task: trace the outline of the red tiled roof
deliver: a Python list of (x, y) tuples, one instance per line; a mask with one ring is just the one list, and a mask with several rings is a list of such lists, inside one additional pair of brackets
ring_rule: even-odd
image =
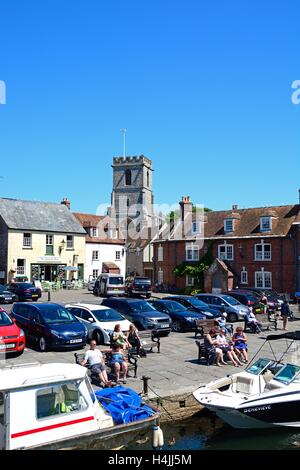
[(90, 243), (105, 244), (118, 244), (125, 245), (125, 240), (115, 239), (107, 238), (91, 237), (87, 235), (86, 238), (86, 243)]
[(97, 227), (97, 225), (106, 217), (104, 216), (97, 216), (99, 215), (81, 213), (73, 212), (73, 214), (81, 224), (84, 227)]

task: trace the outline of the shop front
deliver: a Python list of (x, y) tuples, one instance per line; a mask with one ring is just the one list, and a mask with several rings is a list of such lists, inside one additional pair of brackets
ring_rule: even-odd
[(31, 264), (31, 278), (36, 280), (53, 282), (65, 279), (66, 277), (66, 272), (65, 270), (66, 264), (44, 264)]

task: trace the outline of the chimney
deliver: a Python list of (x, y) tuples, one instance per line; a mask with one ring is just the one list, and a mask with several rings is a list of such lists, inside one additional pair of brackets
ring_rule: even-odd
[(234, 204), (233, 206), (232, 204), (232, 209), (233, 211), (238, 209), (238, 205)]
[(63, 198), (61, 202), (61, 204), (65, 205), (70, 211), (71, 203), (68, 199), (69, 198)]
[(181, 220), (182, 221), (186, 220), (188, 214), (192, 214), (192, 203), (190, 200), (190, 196), (182, 196), (182, 200), (179, 203), (180, 206)]

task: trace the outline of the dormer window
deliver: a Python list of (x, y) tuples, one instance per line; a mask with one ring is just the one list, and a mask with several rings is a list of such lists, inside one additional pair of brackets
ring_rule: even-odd
[(233, 232), (234, 230), (234, 219), (224, 219), (224, 231), (227, 232)]
[(268, 232), (272, 230), (272, 218), (269, 216), (264, 216), (260, 218), (260, 231), (263, 232)]
[(192, 222), (192, 233), (195, 234), (199, 234), (201, 231), (201, 227), (200, 222)]
[(91, 230), (91, 236), (93, 237), (97, 237), (97, 228), (96, 227), (92, 227)]

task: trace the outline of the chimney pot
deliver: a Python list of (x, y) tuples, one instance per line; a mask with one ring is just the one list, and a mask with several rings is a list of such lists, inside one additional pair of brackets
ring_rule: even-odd
[(70, 211), (71, 203), (68, 199), (69, 198), (63, 198), (61, 202), (61, 204), (67, 206), (67, 207)]
[(232, 210), (237, 210), (238, 208), (239, 207), (235, 204), (233, 205), (232, 206)]

